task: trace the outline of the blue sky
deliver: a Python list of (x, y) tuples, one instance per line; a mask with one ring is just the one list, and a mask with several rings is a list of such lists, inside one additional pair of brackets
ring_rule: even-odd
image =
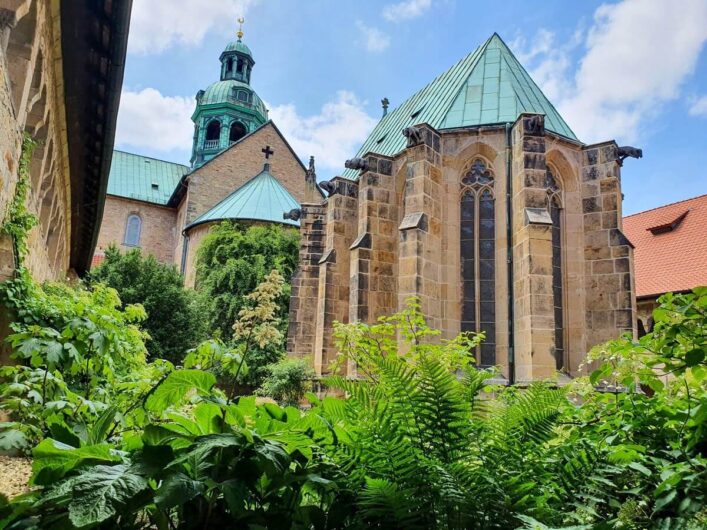
[(526, 1), (444, 0), (289, 0), (135, 0), (116, 144), (121, 149), (188, 164), (192, 133), (191, 115), (195, 93), (218, 79), (220, 51), (235, 36), (237, 16), (245, 16), (244, 37), (256, 60), (251, 83), (270, 108), (270, 114), (303, 160), (315, 154), (320, 179), (329, 179), (340, 171), (345, 159), (353, 155), (381, 115), (380, 98), (388, 97), (393, 108), (488, 38), (495, 30), (505, 40), (583, 142), (611, 140), (644, 148), (644, 159), (627, 161), (622, 172), (625, 215), (707, 192), (707, 0), (680, 0), (678, 10), (674, 0), (627, 0), (612, 2), (549, 0)]

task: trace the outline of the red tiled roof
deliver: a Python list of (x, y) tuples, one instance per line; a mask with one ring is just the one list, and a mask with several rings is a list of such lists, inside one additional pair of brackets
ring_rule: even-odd
[(688, 290), (698, 286), (707, 285), (707, 195), (704, 195), (628, 216), (623, 219), (623, 232), (635, 247), (634, 253), (636, 288), (636, 297), (644, 297), (658, 295), (670, 291), (674, 292)]

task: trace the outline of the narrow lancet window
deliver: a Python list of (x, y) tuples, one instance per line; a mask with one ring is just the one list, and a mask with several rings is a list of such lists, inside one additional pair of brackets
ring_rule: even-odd
[(548, 169), (546, 179), (550, 216), (552, 220), (552, 278), (555, 331), (554, 335), (555, 341), (555, 353), (556, 369), (560, 370), (564, 367), (565, 349), (564, 324), (563, 263), (563, 251), (562, 246), (563, 228), (561, 191), (552, 170)]
[(479, 365), (483, 367), (494, 366), (496, 358), (496, 311), (495, 288), (495, 201), (493, 193), (494, 176), (483, 160), (475, 159), (461, 180), (460, 237), (461, 265), (463, 286), (462, 301), (461, 331), (477, 333), (483, 331), (486, 338), (475, 353)]

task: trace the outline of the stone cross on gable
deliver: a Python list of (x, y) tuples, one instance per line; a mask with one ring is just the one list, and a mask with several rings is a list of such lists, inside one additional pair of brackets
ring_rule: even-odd
[(265, 145), (267, 146), (261, 150), (265, 155), (266, 160), (268, 160), (270, 156), (274, 154), (274, 150), (271, 149), (269, 145)]

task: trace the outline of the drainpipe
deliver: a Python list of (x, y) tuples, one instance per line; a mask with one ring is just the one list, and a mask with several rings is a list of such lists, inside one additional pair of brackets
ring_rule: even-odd
[(507, 204), (506, 208), (507, 214), (507, 267), (508, 289), (508, 352), (509, 384), (515, 384), (514, 332), (514, 291), (513, 266), (512, 211), (512, 159), (511, 122), (505, 123), (506, 141), (506, 150)]

